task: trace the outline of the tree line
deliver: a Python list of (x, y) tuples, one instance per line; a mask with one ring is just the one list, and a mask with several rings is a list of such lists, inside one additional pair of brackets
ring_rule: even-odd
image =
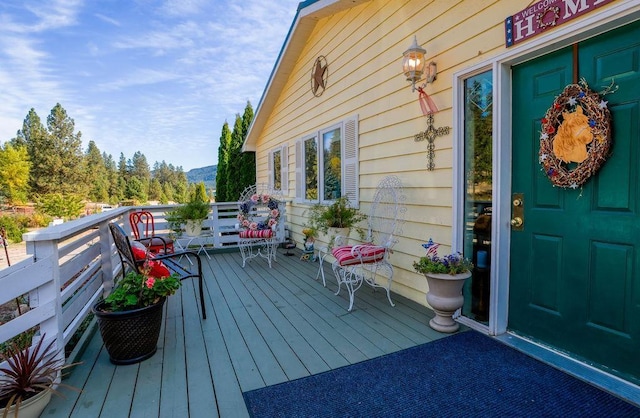
[(139, 205), (153, 199), (164, 203), (171, 201), (182, 202), (187, 200), (189, 189), (186, 175), (180, 166), (176, 167), (163, 161), (155, 163), (151, 169), (144, 154), (137, 150), (130, 159), (121, 152), (117, 162), (111, 154), (100, 151), (94, 141), (89, 141), (87, 149), (82, 149), (82, 133), (76, 130), (74, 121), (59, 103), (54, 106), (46, 120), (46, 126), (33, 108), (29, 111), (15, 137), (0, 146), (0, 197), (5, 205), (19, 205), (28, 202), (35, 202), (44, 205), (61, 199), (70, 203), (86, 200), (114, 204), (128, 200)]

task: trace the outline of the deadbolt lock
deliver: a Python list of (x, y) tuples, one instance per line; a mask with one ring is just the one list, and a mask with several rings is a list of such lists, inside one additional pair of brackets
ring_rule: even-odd
[(520, 231), (524, 229), (524, 195), (521, 193), (514, 193), (512, 196), (512, 215), (510, 223), (513, 231)]

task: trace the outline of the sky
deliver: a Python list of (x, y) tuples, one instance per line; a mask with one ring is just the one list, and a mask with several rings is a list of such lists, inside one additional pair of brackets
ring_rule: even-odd
[(216, 164), (221, 130), (226, 120), (232, 130), (236, 114), (242, 114), (248, 101), (256, 109), (296, 12), (298, 0), (1, 0), (0, 5), (0, 143), (15, 137), (30, 109), (34, 108), (44, 125), (53, 107), (59, 102), (74, 121), (76, 131), (82, 132), (83, 151), (92, 139), (101, 151), (112, 155), (117, 162), (121, 152), (129, 159), (137, 151), (142, 151), (150, 165), (163, 161), (187, 170)]

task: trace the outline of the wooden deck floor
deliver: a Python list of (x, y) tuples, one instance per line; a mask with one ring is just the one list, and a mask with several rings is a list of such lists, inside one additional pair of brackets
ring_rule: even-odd
[(325, 264), (327, 288), (315, 280), (318, 264), (299, 260), (299, 256), (286, 257), (279, 249), (278, 259), (270, 270), (263, 259), (251, 260), (243, 270), (238, 252), (212, 253), (210, 261), (203, 255), (208, 319), (201, 320), (193, 281), (185, 281), (178, 295), (169, 298), (157, 353), (151, 358), (137, 365), (114, 366), (109, 361), (98, 332), (93, 335), (82, 357), (83, 364), (77, 367), (65, 383), (82, 388), (81, 394), (63, 389), (67, 399), (54, 398), (42, 415), (46, 417), (248, 417), (242, 392), (319, 373), (379, 356), (444, 337), (426, 325), (433, 314), (426, 308), (399, 296), (394, 296), (395, 308), (389, 305), (384, 291), (375, 291), (365, 285), (357, 292), (354, 312), (347, 313), (348, 299), (345, 291), (335, 297), (336, 283), (329, 265)]

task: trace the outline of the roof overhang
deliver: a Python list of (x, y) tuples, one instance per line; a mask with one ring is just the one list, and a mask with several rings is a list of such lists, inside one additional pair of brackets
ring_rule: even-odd
[(280, 95), (298, 59), (318, 21), (323, 18), (370, 1), (371, 0), (308, 0), (299, 3), (297, 12), (264, 90), (242, 148), (242, 151), (256, 151), (256, 142)]

